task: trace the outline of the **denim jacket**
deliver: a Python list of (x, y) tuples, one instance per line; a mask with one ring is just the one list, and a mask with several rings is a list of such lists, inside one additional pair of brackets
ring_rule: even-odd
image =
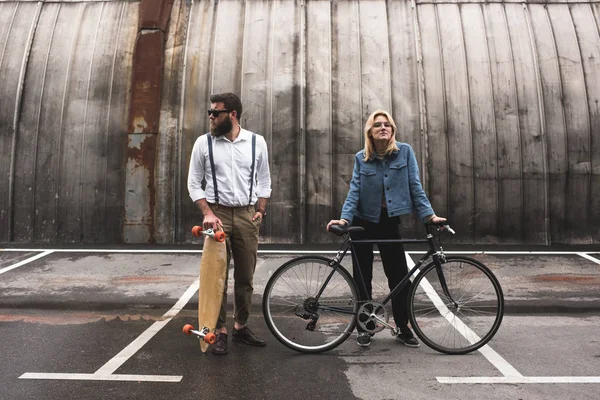
[(421, 220), (434, 213), (430, 203), (422, 187), (419, 176), (419, 171), (414, 151), (411, 146), (405, 143), (396, 142), (399, 150), (391, 153), (382, 160), (373, 155), (369, 160), (364, 161), (364, 149), (355, 155), (355, 159), (353, 173), (349, 191), (342, 209), (341, 218), (347, 220), (352, 223), (354, 216), (375, 223), (379, 222), (382, 205), (383, 192), (385, 188), (385, 201), (387, 208), (388, 216), (392, 217), (412, 213), (414, 209)]

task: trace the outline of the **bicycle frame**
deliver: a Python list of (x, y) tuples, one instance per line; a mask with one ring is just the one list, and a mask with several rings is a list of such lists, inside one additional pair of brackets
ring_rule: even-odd
[[(425, 239), (396, 239), (352, 240), (349, 233), (340, 249), (330, 264), (333, 268), (332, 271), (325, 280), (314, 300), (317, 303), (331, 278), (341, 264), (341, 262), (350, 249), (354, 262), (359, 265), (354, 249), (354, 244), (382, 244), (386, 243), (409, 244), (429, 244), (429, 249), (426, 253), (397, 285), (392, 289), (388, 295), (382, 302), (384, 306), (392, 299), (408, 284), (410, 279), (431, 256), (436, 265), (436, 268), (444, 294), (454, 303), (456, 303), (452, 298), (449, 292), (441, 267), (441, 261), (439, 261), (444, 259), (443, 248), (437, 248), (434, 242), (432, 234), (428, 233)], [(361, 301), (372, 301), (372, 296), (367, 293), (366, 287), (360, 268), (354, 268), (360, 278), (353, 276), (354, 281), (361, 286), (362, 291), (367, 294), (368, 298)], [(321, 307), (325, 310), (348, 314), (354, 313), (343, 309), (335, 307)]]

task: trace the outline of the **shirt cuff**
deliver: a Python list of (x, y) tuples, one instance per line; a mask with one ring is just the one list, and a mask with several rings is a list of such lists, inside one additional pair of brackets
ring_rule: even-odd
[(258, 189), (256, 193), (258, 198), (270, 198), (271, 193), (271, 189)]
[(194, 203), (199, 200), (204, 199), (206, 198), (206, 194), (204, 190), (198, 189), (199, 190), (194, 190), (189, 192), (190, 197)]

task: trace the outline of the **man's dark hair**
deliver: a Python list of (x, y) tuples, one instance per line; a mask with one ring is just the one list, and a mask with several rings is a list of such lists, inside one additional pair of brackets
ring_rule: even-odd
[(214, 94), (210, 96), (210, 103), (216, 103), (220, 102), (224, 103), (224, 108), (231, 110), (235, 110), (237, 113), (237, 120), (240, 121), (242, 113), (242, 104), (240, 98), (236, 94), (229, 92), (226, 93)]

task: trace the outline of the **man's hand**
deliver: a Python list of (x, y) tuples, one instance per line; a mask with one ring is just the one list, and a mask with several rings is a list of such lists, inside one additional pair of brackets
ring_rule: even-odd
[(326, 230), (329, 231), (330, 226), (333, 225), (347, 225), (348, 223), (349, 222), (343, 219), (341, 220), (331, 220), (327, 225)]
[(252, 218), (252, 220), (253, 222), (257, 220), (262, 220), (262, 213), (257, 211)]
[(223, 225), (222, 221), (213, 213), (211, 212), (204, 215), (203, 223), (202, 225), (204, 230), (209, 229), (209, 228), (214, 230), (212, 231), (216, 231), (218, 226), (223, 226)]

